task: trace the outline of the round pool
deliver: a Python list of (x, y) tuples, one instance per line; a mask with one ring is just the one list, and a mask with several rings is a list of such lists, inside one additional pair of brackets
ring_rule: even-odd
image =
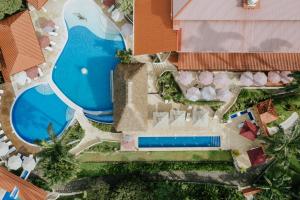
[(41, 84), (26, 90), (17, 97), (12, 108), (11, 115), (11, 123), (17, 135), (24, 141), (28, 143), (34, 144), (35, 141), (42, 140), (49, 141), (49, 136), (47, 130), (49, 124), (52, 124), (55, 133), (58, 137), (67, 126), (72, 119), (74, 115), (74, 110), (68, 107), (64, 102), (59, 99), (53, 91), (48, 84)]

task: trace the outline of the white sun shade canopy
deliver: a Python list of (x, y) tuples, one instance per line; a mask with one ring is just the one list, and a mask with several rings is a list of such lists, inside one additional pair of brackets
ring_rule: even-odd
[(201, 99), (201, 93), (199, 89), (200, 88), (192, 87), (188, 89), (187, 88), (186, 94), (186, 98), (191, 101), (197, 101)]
[(201, 72), (198, 77), (199, 83), (206, 86), (212, 84), (213, 82), (213, 73), (208, 71), (203, 71), (205, 72)]
[(193, 82), (194, 78), (194, 77), (192, 72), (185, 71), (181, 71), (178, 76), (177, 79), (179, 82), (180, 83), (185, 86), (187, 86), (191, 84)]
[(217, 73), (219, 74), (215, 74), (214, 81), (213, 81), (215, 86), (217, 89), (221, 88), (225, 88), (229, 87), (230, 83), (230, 80), (227, 74), (225, 73)]
[(248, 87), (253, 85), (254, 83), (253, 79), (253, 75), (252, 72), (243, 72), (241, 75), (240, 79), (240, 83), (242, 86), (246, 86)]
[(216, 98), (216, 92), (214, 88), (210, 86), (206, 87), (204, 87), (201, 92), (202, 92), (202, 97), (203, 99), (208, 101), (215, 100)]
[(267, 84), (267, 77), (265, 73), (261, 72), (258, 72), (254, 74), (254, 84), (257, 86), (263, 86)]
[(12, 170), (18, 170), (22, 165), (22, 161), (20, 157), (20, 156), (15, 155), (9, 158), (7, 163), (7, 167)]

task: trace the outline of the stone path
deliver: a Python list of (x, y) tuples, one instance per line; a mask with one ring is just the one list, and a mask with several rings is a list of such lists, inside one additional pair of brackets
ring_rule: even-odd
[(96, 144), (100, 143), (104, 141), (120, 141), (121, 139), (121, 134), (119, 133), (115, 133), (105, 132), (100, 130), (92, 125), (84, 115), (82, 112), (76, 111), (75, 113), (75, 117), (78, 121), (81, 126), (84, 130), (85, 134), (83, 138), (80, 142), (80, 143), (70, 150), (70, 153), (77, 155), (79, 154), (86, 149)]

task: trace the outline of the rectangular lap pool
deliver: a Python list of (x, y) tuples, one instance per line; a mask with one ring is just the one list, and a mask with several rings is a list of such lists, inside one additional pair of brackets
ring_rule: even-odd
[(138, 147), (141, 148), (157, 148), (170, 147), (174, 148), (179, 147), (220, 147), (221, 143), (220, 136), (179, 136), (175, 137), (139, 137), (138, 140)]

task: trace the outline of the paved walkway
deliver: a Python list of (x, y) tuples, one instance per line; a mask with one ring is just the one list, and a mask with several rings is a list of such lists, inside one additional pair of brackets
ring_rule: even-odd
[(119, 133), (115, 133), (105, 132), (100, 130), (92, 125), (84, 115), (82, 112), (77, 111), (76, 113), (75, 111), (75, 117), (78, 121), (81, 126), (84, 130), (85, 134), (83, 138), (78, 145), (77, 145), (72, 149), (70, 151), (71, 154), (77, 155), (79, 154), (86, 149), (96, 144), (100, 143), (104, 141), (120, 141), (121, 139), (121, 134)]

